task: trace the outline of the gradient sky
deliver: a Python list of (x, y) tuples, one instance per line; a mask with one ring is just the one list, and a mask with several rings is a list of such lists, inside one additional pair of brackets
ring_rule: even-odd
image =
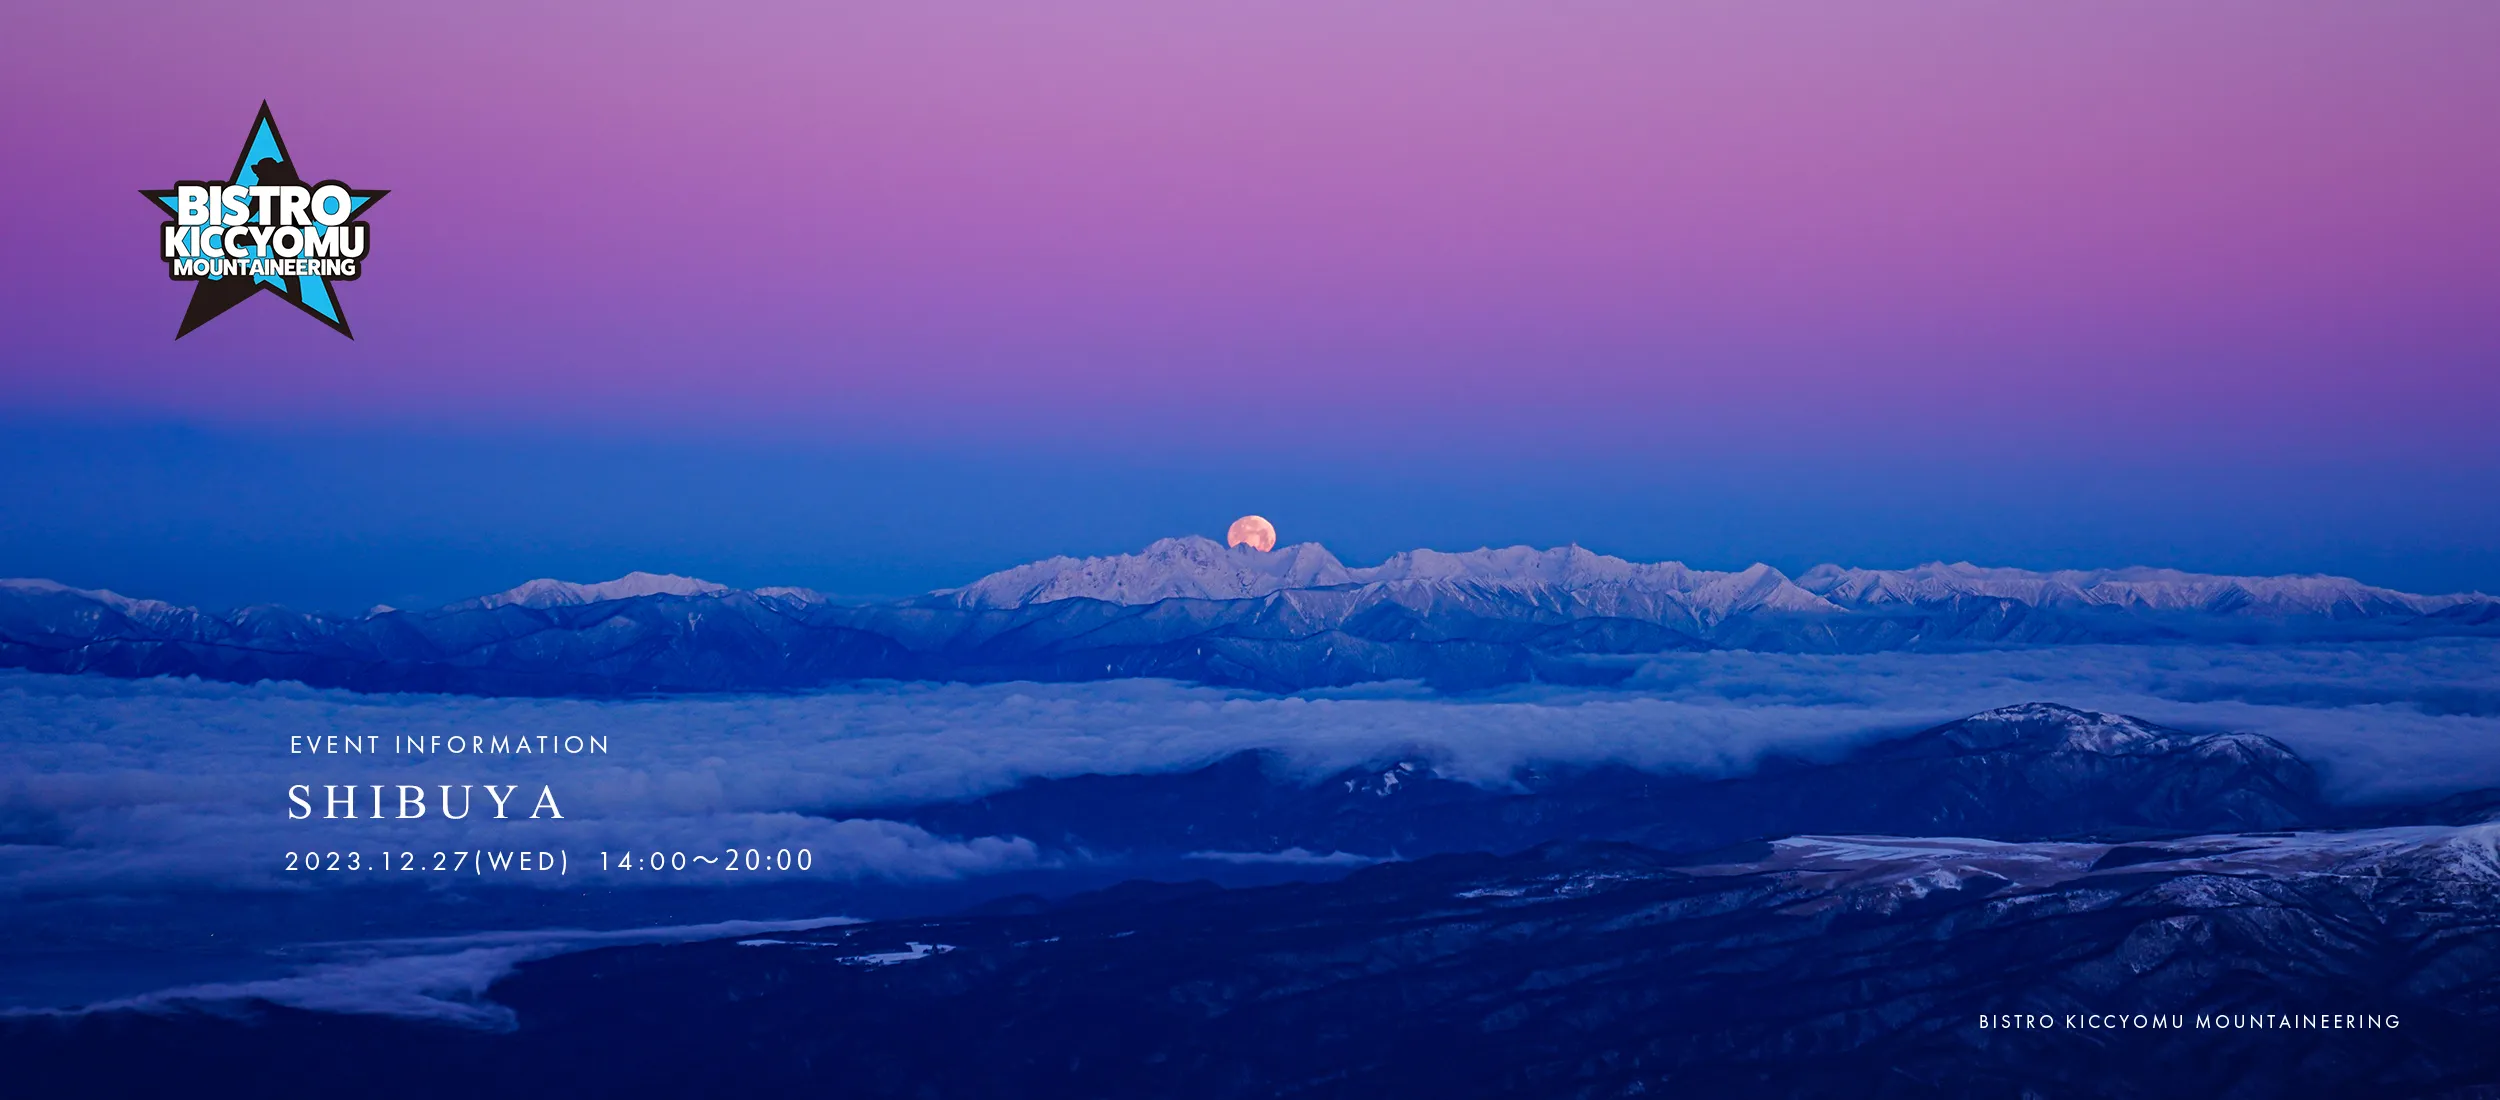
[[(1, 570), (211, 602), (364, 603), (643, 566), (863, 592), (905, 591), (1051, 552), (1105, 552), (1257, 510), (1359, 558), (1418, 544), (1561, 543), (1708, 564), (1924, 561), (2341, 571), (2416, 588), (2500, 587), (2500, 64), (2500, 6), (2477, 0), (2370, 3), (1147, 3), (691, 5), (83, 5), (17, 14), (0, 56), (16, 210), (0, 223)], [(393, 192), (375, 214), (368, 276), (339, 290), (359, 337), (352, 344), (265, 297), (174, 343), (187, 289), (164, 278), (142, 189), (223, 172), (265, 97), (304, 171)]]

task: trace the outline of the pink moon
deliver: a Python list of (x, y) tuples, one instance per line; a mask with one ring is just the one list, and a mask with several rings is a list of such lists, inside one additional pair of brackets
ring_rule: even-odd
[(1247, 546), (1263, 552), (1272, 550), (1276, 540), (1276, 531), (1269, 521), (1259, 515), (1247, 515), (1233, 522), (1227, 532), (1227, 542), (1229, 546)]

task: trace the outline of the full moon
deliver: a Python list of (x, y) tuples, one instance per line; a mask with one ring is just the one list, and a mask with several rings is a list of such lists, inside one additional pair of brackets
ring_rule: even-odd
[(1276, 531), (1269, 521), (1259, 515), (1247, 515), (1233, 522), (1227, 532), (1228, 546), (1247, 546), (1263, 552), (1272, 550), (1276, 540)]

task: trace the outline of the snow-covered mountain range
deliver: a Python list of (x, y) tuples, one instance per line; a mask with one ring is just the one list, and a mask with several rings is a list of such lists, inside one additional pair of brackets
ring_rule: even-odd
[(1695, 571), (1678, 562), (1636, 563), (1573, 546), (1542, 550), (1523, 546), (1452, 553), (1423, 549), (1398, 553), (1375, 567), (1347, 567), (1319, 543), (1296, 544), (1268, 552), (1226, 547), (1202, 536), (1159, 540), (1137, 554), (1090, 558), (1056, 557), (998, 572), (964, 587), (938, 593), (967, 608), (1011, 608), (1079, 597), (1124, 605), (1152, 604), (1167, 599), (1251, 599), (1283, 592), (1328, 589), (1372, 589), (1411, 604), (1437, 596), (1501, 595), (1582, 603), (1593, 613), (1655, 619), (1669, 606), (1715, 621), (1742, 610), (1825, 612), (1840, 608), (1764, 564), (1735, 572)]
[(1826, 613), (1977, 598), (2044, 607), (2094, 607), (2224, 614), (2313, 615), (2341, 618), (2427, 613), (2493, 600), (2481, 594), (2415, 595), (2321, 574), (2259, 577), (2199, 574), (2148, 568), (2040, 572), (1937, 562), (1902, 570), (1868, 570), (1824, 563), (1793, 579), (1765, 563), (1734, 572), (1694, 570), (1678, 562), (1639, 563), (1573, 546), (1545, 549), (1520, 546), (1453, 553), (1422, 549), (1398, 553), (1375, 567), (1348, 567), (1317, 542), (1264, 551), (1226, 547), (1203, 536), (1161, 539), (1138, 553), (1088, 558), (1054, 557), (994, 573), (966, 586), (937, 593), (966, 608), (999, 609), (1081, 598), (1131, 606), (1171, 599), (1251, 599), (1289, 591), (1339, 588), (1567, 595), (1599, 613), (1644, 616), (1662, 604), (1685, 607), (1710, 620), (1750, 611)]
[(2416, 595), (2326, 576), (2234, 577), (2151, 569), (2039, 572), (1937, 563), (1899, 571), (1819, 566), (1793, 578), (1766, 564), (1728, 572), (1625, 560), (1576, 547), (1402, 552), (1375, 566), (1348, 566), (1316, 543), (1259, 553), (1196, 537), (1160, 540), (1137, 554), (1037, 561), (908, 601), (842, 604), (803, 588), (740, 589), (683, 576), (639, 572), (592, 585), (545, 579), (431, 610), (376, 609), (360, 616), (312, 615), (264, 605), (220, 614), (38, 580), (0, 581), (0, 667), (125, 675), (190, 674), (219, 679), (294, 679), (375, 690), (442, 690), (498, 694), (591, 694), (803, 688), (851, 679), (1064, 680), (1154, 676), (1282, 691), (1399, 678), (1458, 688), (1537, 679), (1600, 684), (1628, 675), (1639, 655), (1715, 648), (1829, 652), (2205, 640), (2250, 643), (2500, 634), (2500, 600), (2478, 594)]

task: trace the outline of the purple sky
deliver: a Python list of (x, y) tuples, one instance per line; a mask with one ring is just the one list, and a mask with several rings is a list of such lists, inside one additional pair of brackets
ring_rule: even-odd
[[(2019, 461), (2072, 476), (2225, 463), (2274, 469), (2280, 495), (2323, 468), (2499, 469), (2500, 351), (2500, 6), (2479, 0), (2366, 3), (1142, 3), (705, 5), (56, 5), (16, 15), (0, 56), (17, 210), (0, 223), (0, 415), (164, 421), (266, 431), (383, 429), (493, 439), (589, 436), (1012, 452), (1148, 465), (1169, 454), (1536, 462)], [(187, 289), (163, 277), (141, 188), (223, 172), (265, 97), (304, 171), (393, 192), (376, 211), (368, 276), (342, 288), (353, 344), (266, 298), (173, 342)], [(2442, 552), (2500, 554), (2470, 536)]]

